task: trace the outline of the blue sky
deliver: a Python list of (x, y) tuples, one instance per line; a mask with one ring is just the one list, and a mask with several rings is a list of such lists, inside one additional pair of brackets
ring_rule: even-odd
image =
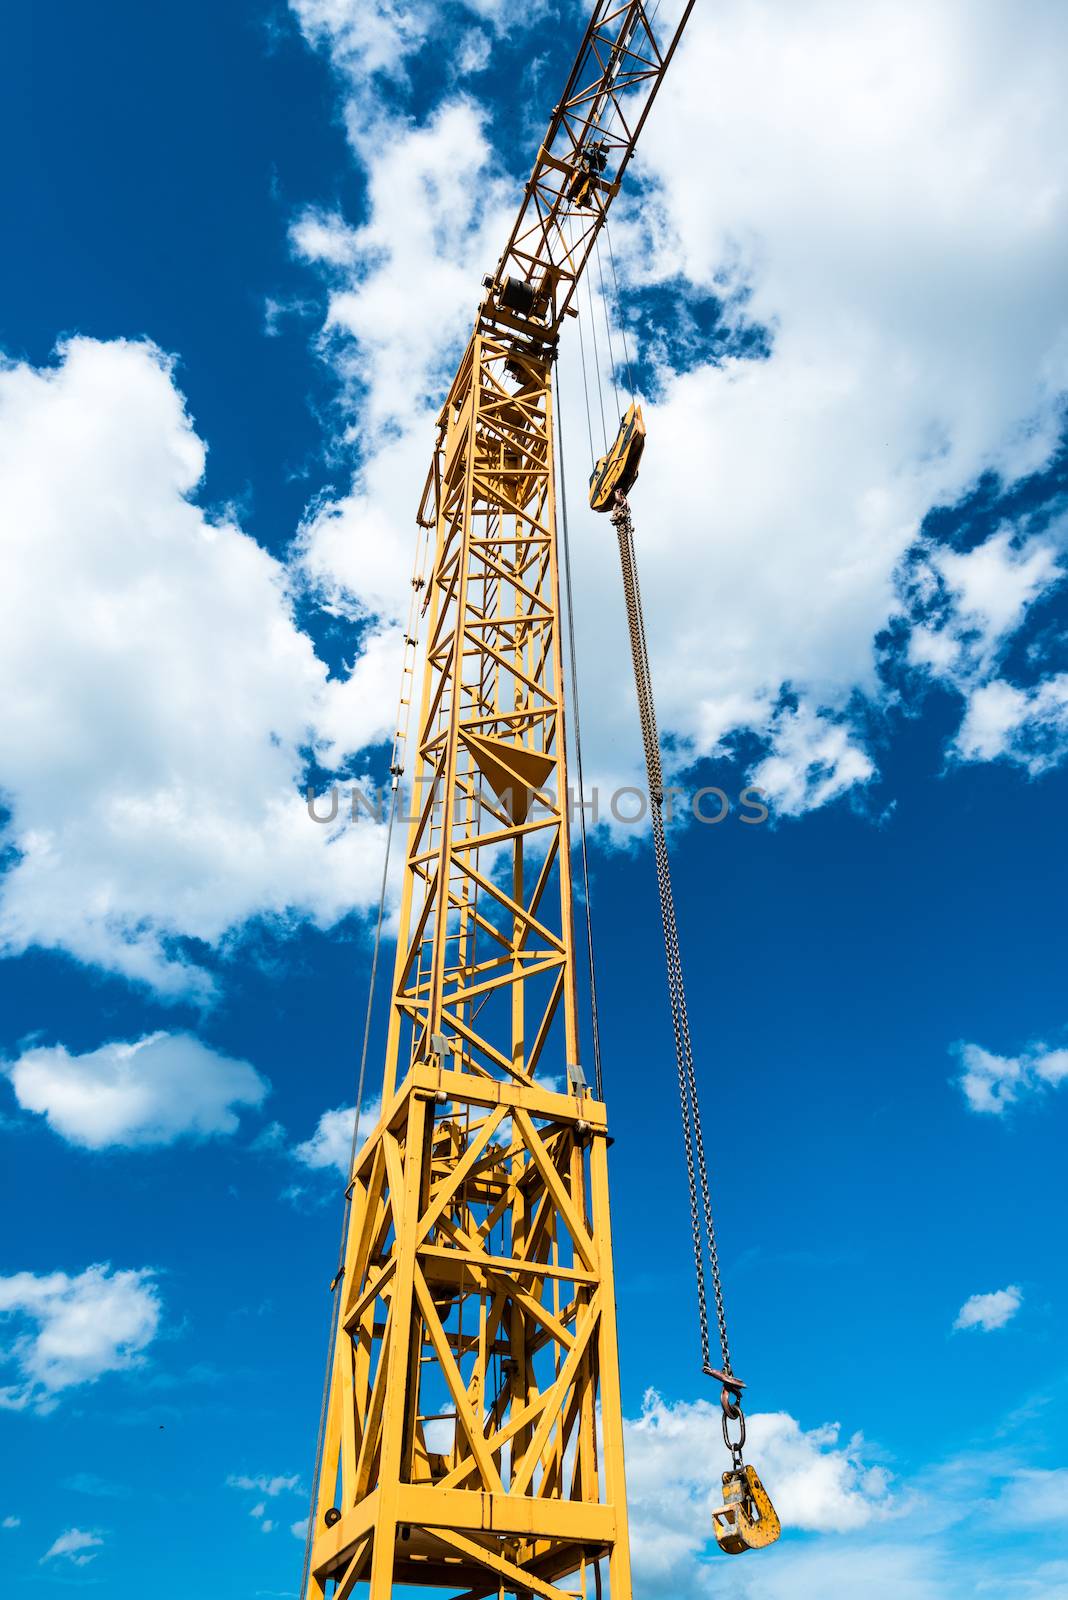
[[(1068, 1594), (1063, 1146), (1068, 1109), (1063, 927), (1068, 706), (1064, 410), (1068, 379), (1062, 14), (1056, 5), (882, 4), (730, 0), (698, 10), (612, 225), (627, 324), (650, 430), (634, 511), (662, 725), (678, 782), (767, 789), (772, 822), (674, 828), (677, 899), (704, 1092), (735, 1362), (752, 1387), (754, 1455), (789, 1527), (777, 1549), (740, 1566), (705, 1551), (718, 1422), (698, 1368), (685, 1199), (652, 864), (641, 830), (596, 833), (593, 869), (636, 1573), (640, 1595), (1056, 1598)], [(340, 1211), (339, 1150), (352, 1095), (382, 838), (371, 822), (324, 830), (307, 820), (300, 785), (379, 776), (397, 689), (396, 643), (433, 416), (583, 21), (575, 5), (190, 2), (178, 16), (116, 0), (103, 14), (65, 3), (6, 17), (0, 407), (3, 874), (0, 878), (5, 1246), (0, 1266), (0, 1568), (12, 1596), (85, 1585), (121, 1600), (151, 1580), (163, 1600), (208, 1588), (295, 1595)], [(641, 772), (613, 540), (580, 506), (589, 443), (575, 338), (561, 353), (587, 770), (605, 793)]]

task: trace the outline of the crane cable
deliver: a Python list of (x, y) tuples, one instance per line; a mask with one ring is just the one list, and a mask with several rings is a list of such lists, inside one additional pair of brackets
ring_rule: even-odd
[[(619, 494), (611, 518), (617, 533), (641, 727), (649, 787), (651, 816), (668, 979), (685, 1149), (699, 1315), (702, 1368), (707, 1375), (729, 1380), (724, 1389), (733, 1389), (732, 1411), (739, 1415), (737, 1382), (733, 1375), (695, 1071), (692, 1050), (663, 812), (664, 788), (660, 748), (629, 505), (625, 497)], [(704, 1252), (707, 1247), (722, 1360), (722, 1370), (712, 1368)]]
[(330, 1388), (342, 1296), (339, 1291), (343, 1278), (354, 1181), (353, 1172), (358, 1145), (368, 1054), (387, 899), (395, 821), (397, 817), (400, 782), (404, 772), (411, 717), (411, 683), (418, 645), (419, 596), (427, 581), (422, 571), (428, 552), (428, 535), (424, 529), (417, 543), (407, 624), (403, 638), (404, 652), (398, 709), (390, 757), (390, 797), (383, 860), (356, 1088), (345, 1198), (336, 1271), (330, 1286), (332, 1305), (303, 1557), (300, 1596), (306, 1595), (310, 1573)]
[(559, 458), (558, 478), (562, 519), (563, 566), (567, 613), (568, 666), (571, 686), (579, 802), (579, 819), (589, 978), (596, 1097), (602, 1101), (604, 1097), (590, 884), (582, 746), (577, 652), (575, 634), (572, 576), (559, 371), (557, 367), (554, 371), (553, 397), (555, 402), (557, 443)]

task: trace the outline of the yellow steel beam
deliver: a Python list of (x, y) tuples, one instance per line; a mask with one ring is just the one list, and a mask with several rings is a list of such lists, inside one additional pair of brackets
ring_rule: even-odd
[[(433, 566), (426, 591), (428, 648), (424, 668), (381, 1116), (354, 1160), (339, 1323), (327, 1410), (307, 1600), (370, 1585), (370, 1600), (386, 1600), (396, 1585), (446, 1576), (455, 1593), (493, 1594), (501, 1584), (550, 1597), (597, 1552), (608, 1560), (614, 1600), (630, 1600), (610, 1243), (603, 1181), (605, 1108), (584, 1090), (567, 1092), (534, 1080), (535, 1065), (563, 1083), (579, 1060), (549, 358), (516, 353), (509, 338), (477, 329), (442, 414), (433, 489), (436, 511)], [(512, 771), (537, 778), (538, 821), (497, 793)], [(437, 1441), (426, 1418), (454, 1418), (447, 1441)]]

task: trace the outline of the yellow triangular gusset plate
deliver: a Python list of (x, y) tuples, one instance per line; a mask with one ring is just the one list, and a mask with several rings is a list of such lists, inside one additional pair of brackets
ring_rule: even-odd
[(541, 789), (555, 765), (554, 757), (508, 741), (485, 735), (461, 731), (461, 738), (513, 822), (520, 822), (526, 819), (534, 792)]

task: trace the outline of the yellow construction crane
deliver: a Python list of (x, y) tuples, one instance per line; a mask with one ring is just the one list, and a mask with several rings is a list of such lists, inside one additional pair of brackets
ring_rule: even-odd
[[(607, 1124), (598, 1068), (592, 1088), (580, 1063), (554, 461), (553, 366), (563, 321), (690, 13), (691, 0), (661, 36), (642, 2), (599, 0), (534, 164), (517, 220), (493, 275), (439, 420), (436, 450), (417, 519), (429, 544), (428, 567), (415, 575), (403, 698), (416, 716), (413, 756), (406, 761), (407, 713), (397, 723), (390, 835), (401, 771), (411, 770), (411, 803), (378, 1123), (353, 1152), (302, 1585), (304, 1600), (344, 1599), (369, 1582), (371, 1600), (387, 1600), (396, 1584), (442, 1589), (459, 1597), (600, 1595), (605, 1562), (612, 1600), (631, 1600), (607, 1160)], [(715, 1533), (726, 1549), (768, 1543), (778, 1527), (737, 1441)], [(724, 1338), (723, 1371), (711, 1368), (698, 1234), (704, 1366), (723, 1383), (724, 1419), (744, 1420)], [(626, 507), (635, 425), (604, 488), (605, 509)], [(415, 638), (426, 640), (421, 690), (415, 697)]]

